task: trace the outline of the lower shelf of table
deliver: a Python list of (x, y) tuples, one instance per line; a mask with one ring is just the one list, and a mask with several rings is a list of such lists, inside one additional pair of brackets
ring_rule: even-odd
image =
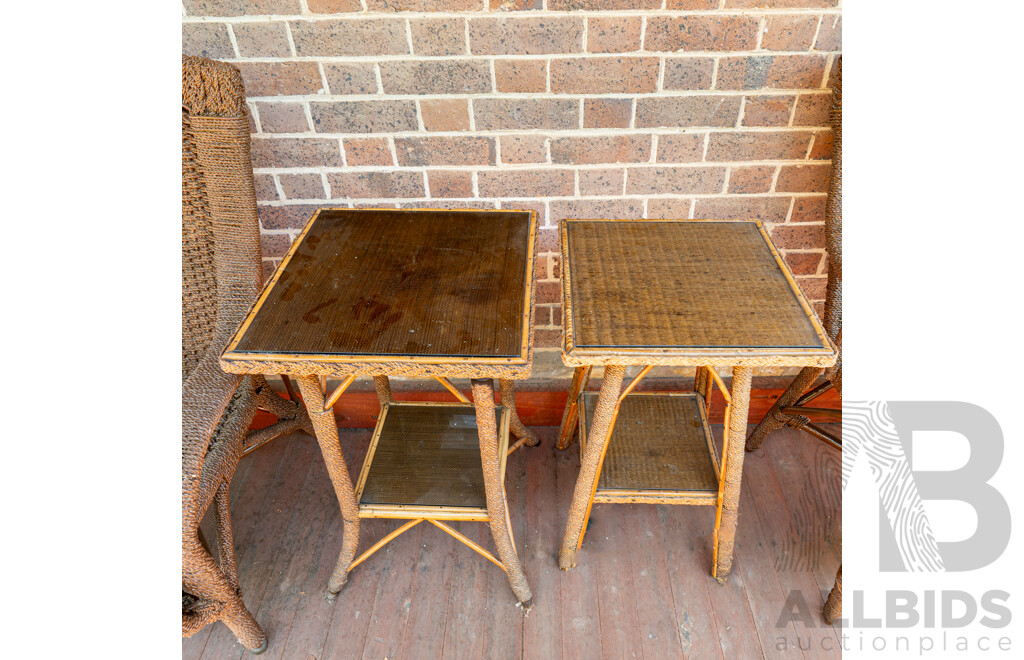
[[(475, 410), (473, 404), (421, 402), (412, 403), (398, 402), (383, 405), (356, 489), (360, 518), (428, 518), (440, 520), (487, 520), (486, 499)], [(499, 476), (503, 483), (508, 442), (510, 410), (497, 405), (495, 410), (498, 433)]]
[[(656, 503), (712, 505), (717, 503), (719, 463), (702, 399), (696, 392), (672, 393), (645, 392), (629, 394), (622, 401), (605, 456), (594, 499), (598, 503)], [(599, 395), (595, 392), (583, 392), (580, 396), (580, 444), (583, 451)]]

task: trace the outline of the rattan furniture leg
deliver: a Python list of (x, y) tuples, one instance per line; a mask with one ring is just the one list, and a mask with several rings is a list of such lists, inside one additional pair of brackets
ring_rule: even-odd
[(560, 427), (557, 448), (563, 451), (571, 444), (578, 430), (578, 400), (580, 392), (586, 388), (593, 367), (587, 366), (575, 368), (571, 383), (566, 406)]
[(746, 434), (747, 421), (752, 374), (752, 367), (739, 366), (734, 368), (731, 388), (731, 403), (723, 462), (723, 484), (721, 488), (716, 513), (715, 544), (713, 570), (713, 576), (721, 583), (727, 579), (732, 563), (741, 487), (743, 461), (745, 452), (742, 440)]
[(318, 376), (298, 376), (297, 381), (314, 429), (341, 511), (344, 528), (342, 549), (328, 583), (326, 599), (333, 602), (347, 579), (349, 568), (355, 556), (359, 540), (360, 520), (358, 507), (353, 486), (341, 448), (336, 423), (332, 408), (325, 409), (325, 395)]
[(374, 375), (373, 379), (379, 402), (382, 406), (386, 403), (393, 403), (394, 401), (389, 379), (387, 375)]
[(518, 415), (515, 397), (515, 381), (510, 379), (499, 379), (502, 405), (507, 407), (511, 410), (510, 427), (511, 433), (521, 440), (509, 450), (512, 451), (522, 444), (532, 447), (537, 446), (540, 442), (540, 438), (523, 424)]
[(759, 448), (765, 437), (770, 433), (790, 423), (793, 417), (782, 412), (783, 408), (793, 406), (818, 378), (824, 370), (818, 367), (804, 367), (786, 390), (775, 402), (770, 410), (755, 428), (746, 441), (746, 451), (753, 451)]
[(618, 407), (625, 367), (620, 365), (608, 365), (605, 369), (598, 401), (586, 446), (582, 456), (580, 469), (570, 506), (565, 534), (559, 555), (559, 565), (562, 570), (568, 570), (576, 566), (576, 555), (582, 543), (604, 457), (613, 426), (614, 418)]
[(830, 592), (823, 609), (823, 616), (830, 625), (842, 617), (842, 566), (840, 565), (833, 588)]
[(471, 379), (472, 390), (478, 430), (489, 523), (498, 553), (516, 597), (526, 612), (533, 607), (532, 594), (517, 554), (509, 518), (504, 484), (501, 479), (500, 462), (502, 458), (498, 449), (493, 383), (493, 379)]

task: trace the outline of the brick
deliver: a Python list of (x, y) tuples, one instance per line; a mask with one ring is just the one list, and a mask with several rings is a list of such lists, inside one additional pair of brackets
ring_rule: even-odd
[(793, 120), (793, 126), (829, 126), (830, 109), (832, 104), (832, 98), (830, 94), (800, 94), (797, 100), (796, 109)]
[(788, 126), (795, 101), (795, 96), (745, 96), (744, 101), (742, 126), (768, 126), (781, 127)]
[(546, 203), (540, 200), (505, 200), (500, 203), (500, 207), (505, 210), (518, 210), (533, 211), (537, 216), (538, 227), (543, 227), (546, 223)]
[(623, 186), (625, 175), (624, 170), (620, 168), (610, 169), (580, 170), (578, 174), (579, 180), (579, 194), (590, 196), (602, 196), (621, 195), (623, 191)]
[(274, 274), (280, 262), (279, 260), (266, 259), (262, 261), (262, 268), (263, 282), (266, 283)]
[(700, 194), (721, 193), (725, 177), (725, 168), (717, 167), (662, 167), (647, 167), (629, 168), (626, 185), (627, 194)]
[(556, 279), (550, 276), (550, 258), (554, 255), (542, 255), (535, 258), (535, 269), (536, 279), (539, 281), (546, 281)]
[(541, 282), (536, 284), (536, 303), (540, 304), (561, 303), (561, 287), (560, 283), (554, 282)]
[(536, 348), (559, 348), (562, 344), (562, 330), (538, 329), (534, 329), (534, 342)]
[(810, 132), (757, 132), (755, 133), (715, 133), (710, 136), (706, 157), (707, 161), (786, 160), (804, 159), (812, 136)]
[(583, 119), (585, 128), (629, 128), (632, 116), (633, 99), (610, 99), (588, 98), (584, 100)]
[(804, 51), (810, 49), (818, 28), (818, 17), (812, 15), (784, 16), (769, 16), (766, 21), (765, 32), (762, 38), (761, 48), (765, 50), (786, 51)]
[(254, 179), (256, 198), (259, 201), (277, 201), (279, 197), (276, 185), (273, 176), (268, 174), (255, 174)]
[[(587, 219), (637, 219), (643, 217), (643, 204), (641, 200), (614, 198), (609, 199), (589, 200), (554, 200), (550, 202), (550, 220), (554, 225), (566, 218)], [(554, 250), (558, 250), (557, 234), (554, 245)]]
[(492, 201), (456, 200), (450, 199), (429, 199), (425, 200), (417, 200), (410, 202), (402, 202), (398, 208), (445, 209), (493, 209), (497, 208), (497, 203)]
[(547, 326), (551, 325), (551, 306), (543, 305), (545, 306), (535, 306), (534, 311), (533, 323), (535, 327), (538, 326)]
[(473, 173), (469, 171), (435, 170), (429, 170), (427, 174), (430, 193), (431, 197), (466, 198), (473, 197)]
[(463, 54), (467, 53), (467, 47), (465, 35), (465, 18), (438, 18), (436, 19), (415, 19), (410, 21), (410, 28), (414, 55), (420, 55), (437, 56)]
[(827, 277), (796, 277), (795, 280), (800, 287), (805, 297), (810, 301), (824, 300), (826, 294), (827, 284)]
[(409, 49), (405, 30), (404, 21), (391, 19), (340, 19), (317, 21), (295, 21), (291, 23), (292, 36), (298, 56), (344, 56), (409, 54)]
[(716, 86), (720, 89), (808, 89), (821, 87), (828, 56), (818, 55), (793, 55), (789, 56), (775, 55), (745, 57), (725, 57), (720, 60)]
[(650, 198), (647, 203), (647, 218), (656, 219), (686, 219), (690, 217), (693, 201), (687, 198)]
[(436, 12), (441, 11), (452, 12), (481, 10), (481, 0), (366, 0), (368, 11), (391, 12), (411, 11), (418, 12)]
[(710, 89), (713, 77), (714, 65), (714, 59), (705, 57), (688, 57), (684, 58), (666, 58), (663, 85), (664, 90), (687, 90)]
[(667, 10), (701, 10), (718, 9), (721, 0), (667, 0), (666, 7)]
[[(559, 251), (559, 239), (557, 227), (553, 228), (542, 228), (538, 229), (537, 249), (539, 253), (548, 252), (555, 252)], [(553, 215), (549, 215), (549, 224), (557, 225), (558, 220), (554, 219)]]
[(327, 175), (333, 198), (405, 198), (425, 196), (423, 172), (415, 171), (390, 170), (381, 172), (332, 172)]
[(703, 160), (704, 145), (706, 137), (706, 133), (679, 133), (675, 134), (663, 135), (658, 136), (657, 143), (656, 161), (660, 163), (674, 163), (697, 162)]
[(491, 92), (490, 68), (487, 62), (455, 59), (416, 61), (387, 61), (379, 64), (383, 89), (386, 94), (458, 94)]
[(469, 103), (467, 99), (423, 99), (418, 101), (420, 110), (420, 115), (426, 131), (466, 131), (470, 129)]
[(741, 98), (737, 96), (693, 96), (669, 98), (640, 98), (637, 102), (635, 125), (639, 127), (679, 127), (696, 126), (731, 127), (736, 124), (740, 108)]
[(585, 94), (614, 93), (643, 93), (656, 91), (659, 71), (659, 58), (647, 57), (603, 57), (601, 58), (586, 58), (552, 59), (551, 64), (551, 92), (556, 93)]
[(389, 100), (387, 101), (357, 101), (329, 103), (325, 102), (312, 102), (310, 107), (315, 130), (319, 132), (384, 133), (418, 130), (415, 100)]
[(313, 138), (263, 138), (253, 137), (251, 145), (253, 168), (289, 167), (342, 167), (339, 143), (337, 139)]
[(812, 222), (824, 222), (827, 197), (797, 197), (794, 202), (793, 209), (789, 222), (793, 223)]
[(821, 253), (791, 252), (787, 252), (784, 256), (784, 260), (794, 275), (798, 276), (805, 275), (812, 275), (816, 274), (822, 255)]
[(280, 174), (278, 177), (286, 199), (325, 199), (325, 193), (322, 179), (319, 174), (307, 173), (301, 174)]
[(321, 205), (314, 205), (259, 206), (257, 208), (261, 227), (266, 230), (287, 229), (299, 229), (305, 226), (314, 213), (319, 209)]
[(618, 53), (640, 51), (642, 31), (642, 18), (637, 16), (627, 17), (613, 16), (611, 17), (596, 17), (587, 19), (587, 51), (593, 53)]
[(552, 162), (572, 164), (594, 164), (623, 162), (628, 163), (648, 162), (651, 150), (651, 135), (618, 135), (616, 136), (570, 137), (552, 139), (551, 144)]
[(525, 135), (521, 136), (500, 136), (501, 163), (506, 164), (518, 164), (541, 163), (547, 162), (547, 137), (540, 135)]
[(535, 170), (483, 170), (478, 173), (478, 189), (481, 196), (490, 197), (532, 197), (569, 196), (574, 195), (575, 179), (572, 169), (537, 169)]
[(317, 65), (311, 62), (260, 63), (246, 62), (236, 64), (241, 73), (247, 97), (260, 96), (297, 95), (318, 94), (322, 88), (322, 83)]
[(842, 15), (826, 15), (821, 18), (821, 22), (816, 41), (814, 45), (814, 49), (820, 51), (838, 51), (842, 50)]
[(255, 104), (259, 114), (262, 133), (305, 133), (311, 130), (302, 104), (298, 103), (266, 102), (260, 102)]
[(459, 136), (453, 137), (395, 138), (395, 147), (399, 165), (408, 166), (453, 165), (492, 165), (496, 163), (495, 146), (494, 138), (486, 137), (466, 137)]
[(824, 247), (824, 225), (803, 224), (793, 224), (777, 225), (770, 230), (771, 241), (780, 249), (812, 249)]
[(573, 11), (577, 10), (598, 11), (633, 10), (653, 10), (661, 8), (661, 0), (548, 0), (548, 9), (552, 11)]
[(287, 233), (273, 234), (262, 233), (260, 237), (260, 246), (261, 256), (265, 258), (279, 258), (284, 256), (290, 247), (291, 243), (291, 238)]
[(582, 52), (583, 19), (576, 17), (520, 17), (502, 16), (491, 18), (474, 18), (469, 20), (470, 40), (470, 49), (473, 54), (496, 55), (525, 54), (557, 54)]
[(509, 11), (538, 10), (543, 9), (543, 0), (489, 0), (489, 8), (494, 11)]
[(356, 12), (362, 11), (362, 3), (358, 0), (307, 0), (307, 5), (311, 13), (322, 13), (326, 14)]
[(211, 58), (234, 58), (234, 51), (231, 45), (226, 24), (220, 23), (202, 23), (182, 23), (182, 54)]
[(495, 84), (498, 92), (509, 93), (547, 92), (547, 62), (543, 60), (495, 60), (494, 65)]
[(682, 17), (654, 16), (648, 19), (644, 44), (645, 51), (723, 51), (752, 50), (756, 48), (759, 23), (757, 18), (746, 16), (693, 15)]
[(753, 194), (770, 192), (775, 171), (775, 166), (753, 166), (749, 167), (738, 167), (730, 168), (730, 172), (727, 192), (733, 194)]
[(576, 129), (579, 124), (579, 101), (572, 99), (506, 99), (486, 98), (473, 101), (476, 129), (482, 130)]
[(561, 279), (561, 266), (560, 262), (561, 258), (559, 254), (554, 254), (549, 257), (550, 264), (551, 268), (552, 277), (555, 279)]
[(345, 151), (346, 164), (351, 167), (364, 166), (390, 166), (395, 165), (388, 139), (384, 138), (345, 138), (342, 145)]
[(248, 22), (232, 24), (232, 28), (241, 57), (287, 57), (292, 55), (286, 32), (286, 24), (282, 22)]
[(184, 0), (183, 4), (188, 16), (226, 16), (299, 14), (301, 9), (299, 0)]
[(837, 6), (839, 0), (725, 0), (725, 9), (736, 8), (746, 9), (753, 8), (766, 8), (770, 9), (783, 8), (829, 8)]
[(789, 210), (789, 198), (783, 197), (764, 197), (746, 196), (738, 198), (699, 198), (695, 200), (694, 211), (694, 218), (703, 219), (757, 219), (766, 223), (783, 223)]
[(362, 63), (330, 64), (324, 63), (323, 67), (330, 94), (338, 95), (361, 94), (374, 94), (378, 92), (377, 80), (374, 65)]
[(833, 151), (834, 141), (834, 134), (830, 131), (825, 132), (820, 132), (816, 133), (812, 147), (809, 156), (810, 160), (826, 160), (831, 159)]
[(780, 192), (827, 192), (827, 186), (832, 166), (824, 164), (807, 165), (783, 166), (780, 171), (776, 186), (776, 190)]

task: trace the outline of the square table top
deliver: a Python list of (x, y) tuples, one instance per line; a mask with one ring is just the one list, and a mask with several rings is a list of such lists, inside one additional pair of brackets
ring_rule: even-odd
[(519, 377), (529, 374), (532, 345), (531, 324), (536, 217), (532, 211), (352, 209), (320, 209), (302, 231), (220, 358), (223, 369), (237, 373), (280, 373), (296, 375), (390, 374)]
[(563, 361), (572, 367), (593, 364), (633, 364), (785, 366), (832, 365), (836, 351), (760, 222), (727, 220), (563, 220), (561, 224), (565, 325)]

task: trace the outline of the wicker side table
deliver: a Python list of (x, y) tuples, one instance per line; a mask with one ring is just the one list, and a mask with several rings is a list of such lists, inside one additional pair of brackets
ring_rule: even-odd
[[(709, 505), (717, 507), (712, 575), (724, 582), (731, 568), (738, 509), (751, 381), (756, 366), (828, 366), (835, 362), (837, 353), (759, 221), (680, 220), (563, 220), (561, 224), (564, 303), (564, 364), (576, 367), (559, 436), (559, 449), (567, 448), (579, 426), (581, 462), (559, 558), (560, 567), (565, 571), (575, 566), (593, 504), (623, 502)], [(654, 366), (697, 366), (693, 393), (632, 392)], [(726, 398), (725, 432), (719, 457), (707, 420), (712, 391), (716, 386)], [(584, 392), (592, 366), (605, 366), (600, 393)], [(727, 388), (717, 371), (720, 366), (732, 368), (732, 386)], [(640, 372), (623, 388), (625, 369), (639, 365)]]
[[(531, 592), (518, 557), (508, 515), (504, 484), (505, 456), (524, 444), (535, 445), (540, 440), (519, 421), (515, 408), (513, 380), (527, 378), (531, 372), (534, 246), (537, 220), (531, 211), (477, 211), (320, 209), (307, 224), (223, 354), (220, 363), (226, 372), (284, 375), (296, 378), (316, 433), (344, 519), (343, 546), (327, 588), (328, 600), (336, 598), (350, 571), (391, 540), (426, 520), (462, 541), (506, 571), (515, 596), (526, 609), (532, 606)], [(373, 376), (382, 409), (357, 485), (352, 484), (341, 448), (332, 407), (357, 376)], [(451, 403), (397, 402), (393, 397), (388, 376), (437, 378), (459, 401)], [(407, 521), (357, 557), (361, 518), (393, 518)], [(488, 521), (498, 554), (497, 558), (444, 523), (451, 520)], [(472, 402), (449, 381), (452, 376), (472, 378)], [(326, 376), (342, 380), (331, 393), (325, 391)], [(501, 381), (501, 406), (496, 406), (493, 379)], [(519, 439), (509, 448), (510, 433)]]

